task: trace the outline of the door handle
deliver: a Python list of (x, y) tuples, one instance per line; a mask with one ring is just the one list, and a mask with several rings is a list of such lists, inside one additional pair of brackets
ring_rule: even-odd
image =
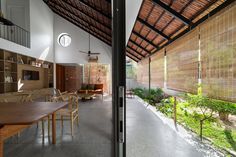
[(124, 143), (124, 100), (125, 102), (124, 97), (125, 97), (124, 86), (119, 86), (119, 96), (118, 100), (119, 108), (119, 122), (118, 126), (119, 124), (118, 130), (119, 128), (119, 141), (120, 143)]

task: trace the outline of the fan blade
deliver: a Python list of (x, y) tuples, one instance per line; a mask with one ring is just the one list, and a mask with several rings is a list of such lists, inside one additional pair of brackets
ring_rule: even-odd
[(80, 51), (79, 52), (81, 53), (88, 54), (88, 52)]
[(92, 55), (100, 55), (102, 53), (89, 53)]

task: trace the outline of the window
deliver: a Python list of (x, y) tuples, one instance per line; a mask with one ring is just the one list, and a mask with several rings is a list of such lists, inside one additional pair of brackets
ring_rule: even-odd
[(59, 45), (61, 45), (63, 47), (68, 47), (71, 43), (71, 36), (70, 35), (66, 33), (63, 33), (59, 35), (58, 40)]

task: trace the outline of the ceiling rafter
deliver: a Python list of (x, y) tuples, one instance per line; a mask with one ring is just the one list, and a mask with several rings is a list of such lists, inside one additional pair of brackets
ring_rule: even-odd
[[(192, 20), (199, 16), (200, 14), (204, 12), (208, 9), (210, 8), (208, 7), (210, 7), (218, 1), (219, 0), (213, 0), (211, 1), (210, 2), (210, 3), (197, 13), (192, 17)], [(225, 0), (228, 1), (235, 1), (233, 0)]]
[(128, 45), (127, 46), (127, 47), (136, 53), (144, 58), (146, 57), (146, 56), (140, 53), (132, 47)]
[(138, 37), (145, 41), (149, 44), (153, 46), (154, 48), (159, 49), (159, 47), (152, 42), (151, 42), (147, 39), (138, 33), (134, 30), (132, 33)]
[(134, 57), (139, 60), (143, 59), (141, 58), (139, 58), (139, 57), (135, 55), (127, 49), (126, 48), (126, 52), (127, 52)]
[[(66, 1), (60, 0), (60, 1), (61, 3), (58, 3), (55, 2), (51, 0), (51, 2), (61, 6), (62, 7), (64, 6), (61, 4), (62, 2), (64, 5), (67, 5), (72, 8), (78, 11), (85, 16), (89, 17), (90, 18), (94, 19), (96, 17), (90, 16), (92, 15), (87, 14), (83, 11), (84, 10), (78, 7), (76, 7)], [(108, 25), (103, 22), (105, 21), (101, 22), (97, 19), (96, 18), (96, 22), (100, 24), (101, 25), (102, 25), (108, 29), (111, 30), (111, 26), (108, 26)]]
[(158, 52), (161, 49), (165, 47), (181, 37), (196, 27), (200, 24), (204, 22), (204, 21), (208, 19), (220, 11), (228, 6), (234, 2), (236, 1), (233, 0), (228, 0), (224, 2), (219, 6), (203, 17), (193, 24), (189, 30), (189, 28), (184, 30), (184, 31), (179, 34), (163, 45), (162, 45), (158, 51), (158, 48), (155, 52), (148, 56), (149, 57), (154, 54)]
[(83, 0), (77, 0), (78, 2), (89, 8), (90, 8), (95, 11), (109, 19), (111, 19), (111, 15), (107, 13), (105, 13), (95, 7), (88, 3)]
[(176, 18), (183, 22), (184, 24), (189, 26), (190, 25), (193, 23), (188, 19), (183, 16), (179, 13), (164, 3), (159, 0), (152, 0), (153, 3), (159, 6), (166, 11)]
[[(164, 9), (156, 21), (154, 25), (155, 28), (156, 25), (164, 15), (166, 12)], [(155, 36), (151, 41), (152, 42), (160, 35), (158, 34), (156, 35)], [(169, 5), (169, 6), (173, 6), (172, 5), (174, 1), (171, 1)], [(160, 31), (164, 32), (163, 29)], [(151, 32), (150, 30), (149, 34)], [(165, 41), (164, 38), (163, 41)], [(154, 5), (156, 6), (155, 3)], [(153, 48), (152, 51), (154, 50)], [(174, 19), (173, 17), (172, 19)], [(167, 24), (167, 26), (168, 26), (168, 25)]]
[(54, 9), (52, 9), (53, 12), (58, 15), (70, 22), (80, 28), (88, 33), (93, 35), (94, 36), (108, 45), (111, 46), (111, 42), (109, 41), (107, 40), (109, 39), (104, 39), (101, 37), (97, 35), (93, 32), (92, 33), (90, 29), (88, 29), (88, 26), (86, 26), (78, 22), (75, 22), (75, 20), (71, 19), (66, 16), (61, 14)]
[[(155, 5), (153, 5), (149, 13), (148, 14), (148, 15), (145, 19), (146, 22), (149, 18), (151, 14), (155, 7)], [(151, 28), (149, 31), (145, 36), (145, 38), (148, 36), (151, 31)], [(140, 30), (139, 33), (141, 33), (142, 28), (143, 30), (144, 25), (142, 25)], [(144, 40), (142, 40), (140, 44), (142, 44)], [(135, 43), (137, 39), (138, 38), (136, 38)], [(155, 26), (155, 25), (154, 24), (154, 26)]]
[(153, 26), (151, 25), (150, 24), (139, 17), (136, 19), (141, 23), (145, 25), (160, 35), (164, 38), (168, 40), (170, 40), (170, 37), (165, 34)]
[(129, 59), (130, 59), (137, 63), (138, 63), (138, 61), (130, 56), (127, 52), (126, 55)]
[(133, 60), (137, 62), (141, 59), (135, 58), (137, 57), (132, 55), (127, 51), (126, 50), (126, 55)]
[(138, 44), (134, 41), (130, 39), (130, 42), (136, 46), (140, 48), (148, 54), (150, 54), (150, 52), (140, 44)]
[[(91, 26), (98, 30), (99, 31), (103, 33), (109, 37), (111, 37), (111, 35), (101, 29), (96, 26), (96, 24), (94, 24), (91, 22), (87, 20), (88, 21), (86, 21), (79, 16), (78, 15), (74, 15), (74, 13), (70, 10), (67, 9), (67, 8), (59, 6), (59, 5), (56, 6), (60, 8), (65, 11), (66, 11), (66, 12), (71, 14), (80, 20), (86, 23), (88, 23), (89, 26), (91, 27)], [(50, 0), (50, 3), (48, 3), (49, 6), (51, 2)], [(56, 5), (55, 2), (54, 4)]]
[[(181, 9), (179, 13), (182, 14), (184, 11), (194, 0), (189, 0), (185, 6)], [(175, 17), (173, 17), (168, 23), (165, 27), (162, 27), (164, 28), (160, 31), (164, 32), (167, 27), (174, 21)], [(176, 31), (172, 33), (168, 36), (173, 37), (171, 36), (177, 32), (178, 31)], [(162, 41), (157, 44), (161, 45), (165, 40), (162, 40)], [(182, 24), (180, 28), (182, 28), (184, 24)], [(154, 40), (156, 38), (155, 36)]]

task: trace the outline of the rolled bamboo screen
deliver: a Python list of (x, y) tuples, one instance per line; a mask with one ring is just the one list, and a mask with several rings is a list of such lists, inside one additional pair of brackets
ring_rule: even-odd
[(167, 88), (170, 89), (187, 92), (193, 93), (197, 93), (198, 77), (198, 60), (199, 46), (198, 33), (198, 29), (195, 29), (183, 37), (171, 44), (166, 48), (167, 64)]
[(148, 59), (144, 59), (138, 63), (138, 65), (137, 70), (138, 68), (137, 75), (137, 82), (144, 85), (148, 85), (149, 81), (149, 59), (147, 58)]
[(231, 7), (224, 10), (218, 14), (210, 20), (203, 24), (200, 28), (201, 41), (201, 45), (200, 49), (201, 51), (202, 65), (202, 88), (203, 94), (207, 95), (214, 98), (230, 101), (236, 102), (236, 7), (235, 3)]
[(161, 50), (161, 51), (152, 56), (151, 57), (151, 84), (152, 88), (155, 87), (160, 87), (160, 88), (164, 87), (164, 50)]

